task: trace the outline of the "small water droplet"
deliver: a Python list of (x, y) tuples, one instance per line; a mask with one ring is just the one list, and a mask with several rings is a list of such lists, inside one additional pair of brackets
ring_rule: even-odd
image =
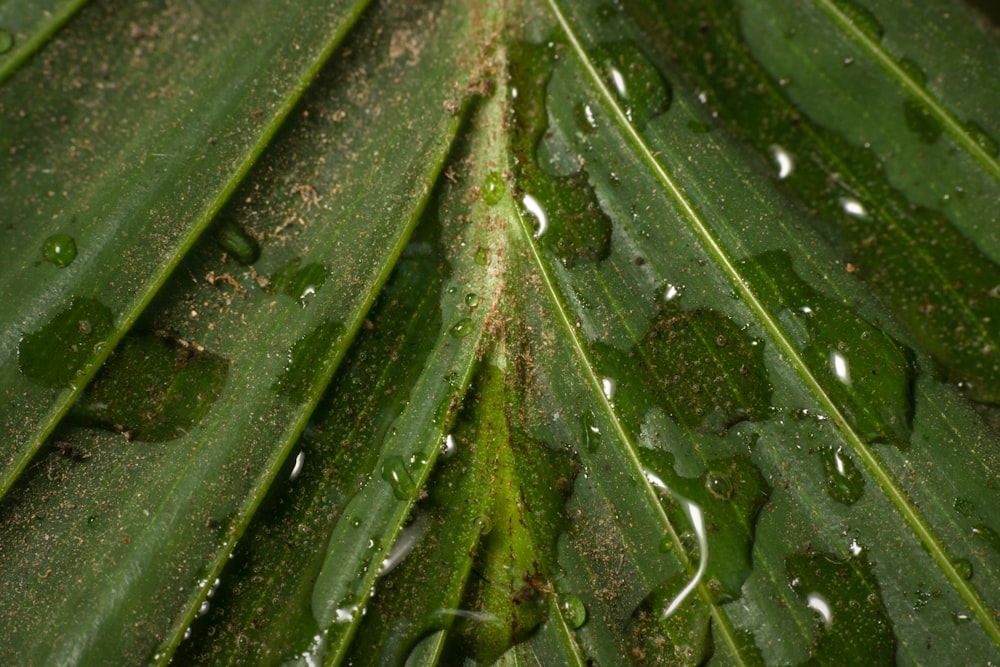
[(15, 41), (12, 33), (4, 29), (0, 29), (0, 54), (3, 54), (11, 50)]
[(864, 206), (857, 199), (845, 197), (840, 199), (840, 203), (843, 211), (854, 218), (863, 219), (867, 218), (868, 214)]
[(583, 626), (586, 621), (587, 616), (586, 607), (581, 599), (572, 595), (567, 595), (560, 598), (560, 607), (567, 622), (572, 629), (578, 629)]
[(395, 497), (400, 500), (408, 500), (413, 498), (416, 493), (416, 487), (401, 457), (396, 454), (387, 458), (381, 469), (381, 475), (384, 480), (389, 483), (393, 490)]
[(973, 535), (974, 535), (983, 541), (995, 551), (1000, 556), (1000, 534), (990, 527), (984, 524), (978, 524), (972, 528)]
[(852, 0), (833, 0), (836, 6), (850, 21), (853, 25), (870, 39), (876, 42), (880, 41), (884, 33), (883, 27), (873, 13), (865, 7)]
[(826, 490), (833, 499), (845, 505), (853, 505), (863, 494), (865, 483), (864, 477), (849, 456), (839, 448), (828, 448), (820, 449), (819, 454), (822, 462), (826, 484)]
[(592, 411), (588, 410), (581, 416), (582, 436), (583, 444), (587, 451), (592, 452), (596, 451), (600, 441), (601, 431), (596, 425), (596, 417)]
[(450, 328), (449, 332), (452, 337), (459, 338), (463, 338), (469, 335), (474, 330), (473, 321), (469, 318), (462, 318)]
[(479, 528), (480, 535), (486, 535), (490, 533), (493, 527), (492, 520), (487, 515), (479, 515), (474, 520), (475, 525)]
[(455, 454), (457, 450), (457, 444), (453, 435), (449, 433), (443, 438), (439, 454), (439, 458), (445, 460), (449, 458)]
[(466, 295), (465, 300), (466, 305), (470, 308), (475, 308), (479, 305), (480, 297), (475, 293), (469, 293)]
[(77, 247), (74, 239), (70, 236), (63, 234), (57, 234), (49, 237), (44, 241), (42, 248), (45, 260), (62, 268), (69, 266), (77, 256)]
[(477, 265), (483, 266), (487, 265), (488, 261), (488, 250), (484, 247), (479, 247), (476, 252), (475, 257), (475, 261)]
[(717, 498), (727, 500), (733, 498), (734, 488), (732, 482), (728, 476), (724, 474), (713, 472), (709, 472), (706, 476), (706, 487), (711, 494)]
[(304, 466), (305, 452), (300, 450), (296, 455), (293, 467), (289, 477), (290, 480), (295, 480), (301, 473)]
[(488, 206), (493, 206), (500, 202), (506, 190), (506, 186), (501, 172), (494, 171), (489, 174), (486, 179), (482, 191), (483, 200)]

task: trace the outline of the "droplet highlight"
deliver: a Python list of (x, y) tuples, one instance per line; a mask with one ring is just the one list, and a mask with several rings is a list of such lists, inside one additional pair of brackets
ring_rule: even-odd
[(641, 128), (651, 119), (667, 111), (672, 101), (672, 91), (665, 79), (637, 45), (629, 40), (603, 44), (597, 50), (597, 62), (609, 87), (620, 103), (628, 120)]
[(473, 331), (474, 327), (473, 322), (471, 318), (462, 318), (451, 327), (449, 331), (450, 335), (455, 338), (463, 338), (469, 335)]
[(482, 189), (482, 197), (484, 202), (490, 206), (494, 206), (500, 202), (506, 191), (506, 187), (505, 182), (501, 173), (494, 171), (487, 176)]
[(70, 235), (60, 234), (49, 236), (43, 243), (42, 250), (45, 260), (59, 267), (64, 268), (70, 265), (74, 261), (77, 256), (77, 248), (75, 240)]
[(581, 599), (572, 595), (567, 595), (560, 598), (559, 605), (565, 619), (572, 629), (578, 629), (583, 626), (586, 621), (587, 617), (586, 607)]

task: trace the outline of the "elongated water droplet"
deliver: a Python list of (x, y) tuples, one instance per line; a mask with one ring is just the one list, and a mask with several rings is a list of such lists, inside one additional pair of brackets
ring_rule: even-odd
[(57, 234), (49, 237), (44, 241), (42, 248), (44, 258), (49, 262), (63, 268), (69, 266), (75, 259), (77, 255), (77, 247), (74, 239), (70, 236), (63, 234)]
[(416, 493), (416, 487), (401, 457), (396, 454), (387, 458), (385, 462), (382, 466), (381, 473), (383, 480), (389, 483), (396, 498), (400, 500), (408, 500), (413, 498)]
[(241, 226), (231, 219), (225, 219), (216, 231), (216, 239), (220, 245), (240, 263), (246, 265), (254, 264), (259, 257), (261, 251), (259, 243)]

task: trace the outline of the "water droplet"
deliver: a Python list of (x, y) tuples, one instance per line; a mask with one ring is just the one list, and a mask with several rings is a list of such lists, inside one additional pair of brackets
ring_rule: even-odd
[(488, 250), (484, 247), (479, 247), (476, 252), (475, 256), (475, 260), (476, 264), (482, 266), (486, 266), (488, 262)]
[(883, 27), (873, 13), (865, 7), (852, 0), (833, 0), (836, 6), (849, 20), (853, 25), (870, 39), (876, 42), (880, 41), (884, 33)]
[(128, 336), (124, 339), (73, 408), (72, 415), (77, 421), (128, 434), (132, 439), (155, 442), (175, 439), (190, 432), (208, 413), (222, 392), (229, 371), (229, 362), (218, 355), (194, 347), (187, 341), (180, 341), (149, 334)]
[(450, 328), (449, 332), (452, 337), (459, 338), (463, 338), (469, 335), (473, 331), (474, 327), (472, 319), (468, 318), (462, 318)]
[(384, 576), (393, 570), (406, 558), (426, 532), (428, 525), (425, 520), (418, 519), (401, 531), (388, 555), (383, 560), (379, 569), (379, 576)]
[(333, 347), (345, 332), (343, 326), (329, 321), (325, 321), (295, 342), (288, 353), (285, 369), (272, 385), (271, 389), (297, 402), (303, 402), (308, 399), (315, 383), (323, 371)]
[(727, 475), (714, 472), (709, 472), (706, 476), (706, 487), (711, 494), (715, 497), (723, 500), (727, 500), (732, 498), (734, 491), (732, 482)]
[(581, 599), (572, 595), (561, 596), (559, 605), (564, 617), (571, 628), (578, 629), (583, 626), (587, 619), (586, 607)]
[(596, 424), (596, 417), (592, 411), (588, 410), (583, 413), (581, 418), (582, 436), (582, 442), (587, 451), (591, 452), (595, 452), (600, 442), (601, 433)]
[(455, 454), (457, 450), (457, 444), (453, 435), (449, 433), (443, 438), (440, 450), (439, 457), (440, 459), (445, 460), (449, 458)]
[(682, 295), (682, 289), (675, 285), (667, 283), (663, 286), (661, 300), (664, 302), (670, 302)]
[(846, 385), (851, 385), (850, 367), (845, 357), (838, 350), (831, 350), (829, 356), (829, 366), (835, 377), (842, 383)]
[(923, 102), (915, 98), (908, 98), (903, 103), (903, 113), (906, 126), (924, 143), (933, 144), (939, 139), (944, 129), (939, 119), (930, 112)]
[(15, 41), (12, 33), (4, 29), (0, 29), (0, 54), (3, 54), (11, 50)]
[(67, 267), (73, 262), (77, 255), (77, 247), (74, 239), (70, 236), (63, 234), (58, 234), (48, 237), (44, 242), (42, 248), (45, 260), (60, 267)]
[(996, 140), (991, 136), (977, 123), (973, 121), (968, 121), (964, 126), (966, 130), (974, 141), (988, 154), (992, 156), (996, 156), (1000, 155), (1000, 146)]
[(771, 153), (778, 166), (778, 179), (783, 180), (792, 174), (794, 170), (794, 159), (792, 154), (777, 144), (771, 145)]
[(592, 134), (598, 127), (597, 118), (595, 108), (593, 104), (580, 102), (576, 104), (574, 108), (574, 118), (578, 129), (585, 134)]
[(607, 400), (611, 401), (614, 399), (616, 384), (614, 379), (607, 377), (603, 377), (601, 380), (603, 392)]
[(865, 481), (863, 476), (850, 457), (839, 448), (821, 448), (819, 454), (822, 462), (827, 491), (834, 500), (846, 505), (851, 505), (861, 497), (864, 491)]
[(416, 487), (401, 457), (396, 454), (387, 458), (381, 469), (381, 475), (384, 480), (389, 483), (396, 498), (400, 500), (410, 500), (416, 495)]
[(308, 300), (317, 293), (329, 276), (329, 271), (324, 265), (317, 263), (311, 263), (303, 265), (300, 258), (297, 258), (272, 275), (268, 287), (268, 292), (285, 294), (299, 300), (304, 307)]
[(482, 191), (483, 200), (488, 206), (493, 206), (500, 202), (506, 190), (506, 186), (501, 172), (494, 171), (489, 174), (486, 179)]
[(972, 579), (973, 574), (973, 568), (972, 563), (967, 559), (961, 558), (953, 561), (953, 565), (961, 577), (966, 580)]
[(807, 607), (816, 612), (818, 624), (816, 641), (809, 651), (813, 656), (821, 656), (832, 664), (893, 664), (897, 642), (887, 612), (879, 594), (879, 586), (867, 562), (857, 558), (842, 560), (831, 555), (820, 553), (794, 554), (786, 559), (786, 573), (791, 586), (803, 599)]
[(926, 75), (922, 68), (912, 59), (904, 57), (898, 61), (898, 65), (909, 78), (921, 88), (925, 87), (926, 83)]
[(219, 244), (240, 263), (244, 265), (250, 265), (256, 262), (259, 258), (261, 250), (258, 241), (241, 226), (227, 217), (219, 226), (216, 231), (216, 239)]
[(628, 120), (641, 128), (652, 118), (664, 112), (669, 108), (672, 96), (671, 89), (661, 74), (636, 44), (630, 41), (623, 41), (604, 44), (599, 47), (596, 61), (603, 74), (607, 83), (621, 104)]
[(479, 305), (480, 297), (475, 293), (469, 293), (466, 295), (465, 300), (466, 305), (470, 308), (475, 308)]
[(18, 345), (18, 362), (20, 371), (27, 377), (52, 387), (68, 386), (77, 381), (78, 375), (84, 372), (94, 353), (94, 348), (111, 334), (113, 329), (113, 315), (108, 307), (93, 299), (74, 297), (67, 308), (56, 315), (38, 330), (22, 335)]
[(493, 525), (492, 520), (487, 515), (479, 515), (474, 520), (475, 525), (477, 526), (481, 535), (487, 535), (492, 531)]
[(984, 524), (978, 524), (972, 528), (973, 535), (983, 541), (1000, 556), (1000, 534), (990, 527)]

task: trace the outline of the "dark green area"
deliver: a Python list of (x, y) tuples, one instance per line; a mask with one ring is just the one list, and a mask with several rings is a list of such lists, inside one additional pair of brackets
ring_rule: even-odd
[[(758, 151), (768, 161), (776, 144), (796, 157), (794, 174), (780, 181), (781, 188), (805, 204), (816, 215), (803, 217), (803, 223), (812, 224), (836, 246), (844, 259), (915, 340), (931, 354), (949, 380), (959, 384), (969, 397), (981, 402), (1000, 403), (1000, 300), (996, 293), (1000, 269), (939, 211), (915, 205), (888, 183), (884, 166), (870, 151), (811, 121), (792, 103), (780, 85), (753, 58), (741, 32), (737, 5), (729, 0), (704, 3), (683, 2), (666, 10), (663, 6), (642, 0), (631, 0), (624, 5), (638, 28), (644, 32), (660, 66), (681, 74), (689, 88), (707, 91), (719, 123)], [(869, 12), (853, 2), (836, 3), (867, 36), (878, 41), (882, 29)], [(907, 115), (919, 136), (927, 142), (937, 136), (927, 109), (914, 107)], [(916, 97), (906, 104), (920, 105)]]
[(295, 342), (288, 352), (288, 361), (284, 371), (272, 385), (272, 389), (296, 402), (306, 400), (314, 384), (323, 372), (323, 366), (327, 361), (329, 341), (338, 339), (344, 335), (344, 328), (341, 324), (329, 321), (325, 321)]
[(21, 337), (18, 347), (18, 363), (20, 371), (31, 379), (52, 387), (73, 385), (84, 372), (89, 360), (94, 358), (97, 346), (102, 346), (113, 330), (113, 315), (108, 307), (92, 298), (74, 297), (67, 308), (61, 311), (42, 327)]
[(244, 265), (250, 265), (256, 262), (260, 255), (261, 249), (258, 241), (236, 222), (229, 218), (224, 218), (215, 231), (216, 239), (220, 246), (234, 257), (240, 263)]
[(267, 289), (272, 292), (284, 294), (298, 300), (304, 307), (310, 299), (319, 290), (330, 276), (330, 270), (322, 264), (314, 262), (303, 264), (301, 258), (297, 258), (271, 275)]
[(222, 357), (192, 346), (190, 342), (174, 340), (152, 334), (127, 336), (74, 407), (73, 415), (79, 421), (126, 434), (127, 438), (143, 441), (164, 441), (180, 437), (195, 428), (212, 407), (225, 385), (230, 363)]

